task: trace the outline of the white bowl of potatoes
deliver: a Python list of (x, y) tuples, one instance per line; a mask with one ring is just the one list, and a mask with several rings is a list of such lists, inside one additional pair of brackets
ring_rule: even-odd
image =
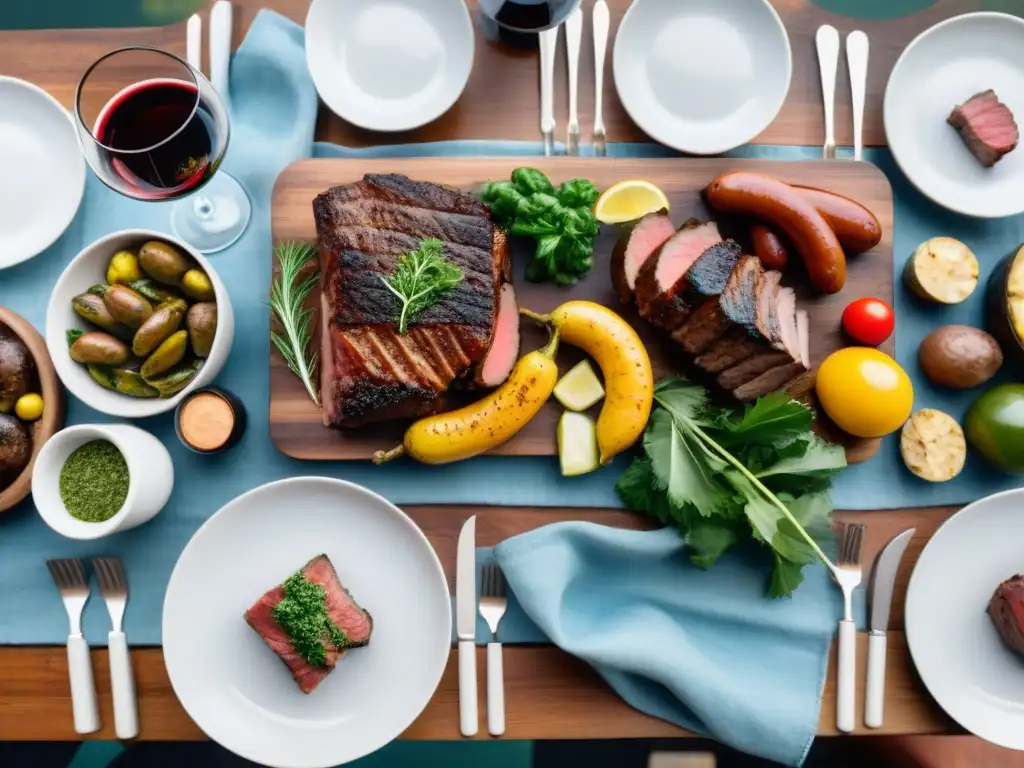
[(233, 345), (234, 327), (232, 306), (225, 286), (206, 258), (167, 233), (133, 228), (108, 235), (87, 246), (66, 266), (51, 295), (46, 316), (46, 342), (60, 380), (74, 396), (97, 411), (125, 419), (145, 418), (171, 411), (189, 392), (212, 383), (222, 369)]

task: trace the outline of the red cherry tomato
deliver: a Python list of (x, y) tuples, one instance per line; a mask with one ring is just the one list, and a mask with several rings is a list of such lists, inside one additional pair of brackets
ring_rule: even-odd
[(895, 322), (894, 311), (888, 304), (878, 298), (861, 298), (850, 303), (843, 312), (842, 319), (842, 326), (847, 335), (855, 341), (866, 346), (877, 346), (884, 342), (893, 333)]

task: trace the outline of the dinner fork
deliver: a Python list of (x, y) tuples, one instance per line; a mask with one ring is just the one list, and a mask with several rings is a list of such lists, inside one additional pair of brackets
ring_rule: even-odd
[(830, 25), (823, 25), (816, 32), (816, 45), (818, 57), (823, 97), (825, 128), (825, 141), (823, 151), (823, 159), (836, 159), (836, 148), (834, 124), (835, 95), (840, 43), (839, 32)]
[(504, 575), (496, 564), (486, 564), (483, 569), (481, 595), (479, 610), (486, 622), (492, 634), (492, 641), (487, 644), (487, 712), (489, 733), (494, 736), (501, 736), (505, 730), (505, 712), (502, 646), (498, 639), (498, 631), (500, 622), (507, 610), (506, 583)]
[(854, 730), (856, 658), (856, 627), (853, 619), (852, 606), (853, 591), (861, 583), (862, 575), (861, 558), (865, 526), (860, 524), (846, 524), (841, 538), (838, 558), (833, 576), (843, 592), (844, 604), (844, 616), (839, 625), (837, 704), (837, 729), (847, 733)]
[(109, 658), (116, 736), (120, 739), (131, 739), (138, 735), (138, 720), (136, 695), (128, 646), (122, 626), (128, 595), (127, 585), (121, 561), (117, 558), (99, 557), (92, 560), (93, 568), (98, 577), (102, 594), (111, 618), (112, 630), (108, 635)]
[(584, 15), (581, 7), (577, 7), (564, 22), (566, 34), (567, 64), (569, 83), (569, 114), (567, 134), (567, 154), (571, 156), (579, 156), (580, 134), (578, 108), (579, 62), (582, 39)]
[(595, 63), (595, 120), (593, 134), (593, 141), (596, 156), (603, 157), (607, 155), (606, 132), (603, 116), (603, 105), (604, 73), (610, 22), (610, 13), (605, 0), (597, 0), (593, 10), (593, 20)]
[(74, 724), (76, 732), (82, 734), (94, 732), (100, 728), (98, 705), (89, 647), (81, 631), (81, 613), (91, 593), (81, 561), (75, 558), (46, 560), (46, 564), (60, 593), (69, 618), (70, 632), (67, 644), (67, 651)]
[(554, 115), (554, 69), (555, 65), (559, 30), (560, 26), (539, 32), (541, 94), (541, 128), (545, 156), (552, 156), (554, 152), (554, 133), (556, 126)]

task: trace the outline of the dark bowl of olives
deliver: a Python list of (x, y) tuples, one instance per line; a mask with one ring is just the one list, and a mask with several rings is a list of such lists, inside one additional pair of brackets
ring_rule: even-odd
[(165, 233), (141, 229), (116, 232), (89, 245), (72, 260), (56, 283), (47, 308), (46, 343), (61, 381), (76, 397), (100, 412), (126, 419), (144, 418), (171, 411), (190, 391), (210, 385), (222, 369), (230, 353), (235, 329), (232, 306), (225, 286), (207, 259), (184, 243)]

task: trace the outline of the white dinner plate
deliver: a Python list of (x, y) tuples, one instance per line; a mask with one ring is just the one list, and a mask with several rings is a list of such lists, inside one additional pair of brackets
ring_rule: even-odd
[(55, 242), (73, 220), (83, 197), (86, 175), (85, 162), (70, 115), (59, 102), (39, 87), (19, 79), (0, 76), (0, 216), (0, 269), (12, 266), (35, 256)]
[(624, 107), (640, 128), (659, 142), (683, 152), (705, 155), (722, 153), (751, 141), (772, 123), (787, 97), (792, 71), (792, 58), (788, 35), (776, 11), (767, 0), (635, 0), (622, 20), (615, 42), (613, 61), (615, 84)]
[(405, 131), (425, 125), (448, 111), (460, 97), (473, 67), (475, 43), (471, 18), (463, 0), (313, 0), (306, 19), (306, 50), (308, 67), (320, 97), (330, 109), (345, 120), (365, 129), (380, 131)]
[(1024, 751), (1024, 660), (1003, 643), (985, 609), (1000, 582), (1024, 571), (1024, 488), (992, 495), (972, 504), (945, 522), (925, 547), (911, 575), (905, 606), (905, 623), (909, 647), (917, 669), (928, 690), (945, 711), (965, 729), (993, 743), (1008, 748)]
[(890, 75), (884, 98), (884, 122), (888, 144), (903, 172), (921, 192), (943, 207), (974, 217), (991, 218), (1009, 216), (1024, 212), (1024, 147), (1013, 150), (990, 168), (982, 167), (947, 120), (954, 108), (975, 94), (990, 89), (1011, 109), (1019, 125), (1024, 126), (1024, 20), (1014, 16), (989, 12), (962, 15), (937, 24), (919, 35), (904, 51)]
[[(169, 582), (163, 610), (163, 652), (172, 687), (188, 714), (209, 737), (244, 758), (276, 768), (319, 768), (346, 763), (371, 753), (398, 737), (420, 714), (436, 690), (449, 657), (451, 630), (450, 598), (445, 576), (436, 554), (419, 528), (394, 505), (362, 487), (334, 479), (308, 477), (284, 480), (263, 486), (230, 501), (198, 530), (180, 556)], [(321, 553), (329, 555), (343, 585), (374, 620), (373, 634), (368, 646), (351, 650), (311, 694), (302, 694), (287, 668), (242, 617), (258, 598)]]

